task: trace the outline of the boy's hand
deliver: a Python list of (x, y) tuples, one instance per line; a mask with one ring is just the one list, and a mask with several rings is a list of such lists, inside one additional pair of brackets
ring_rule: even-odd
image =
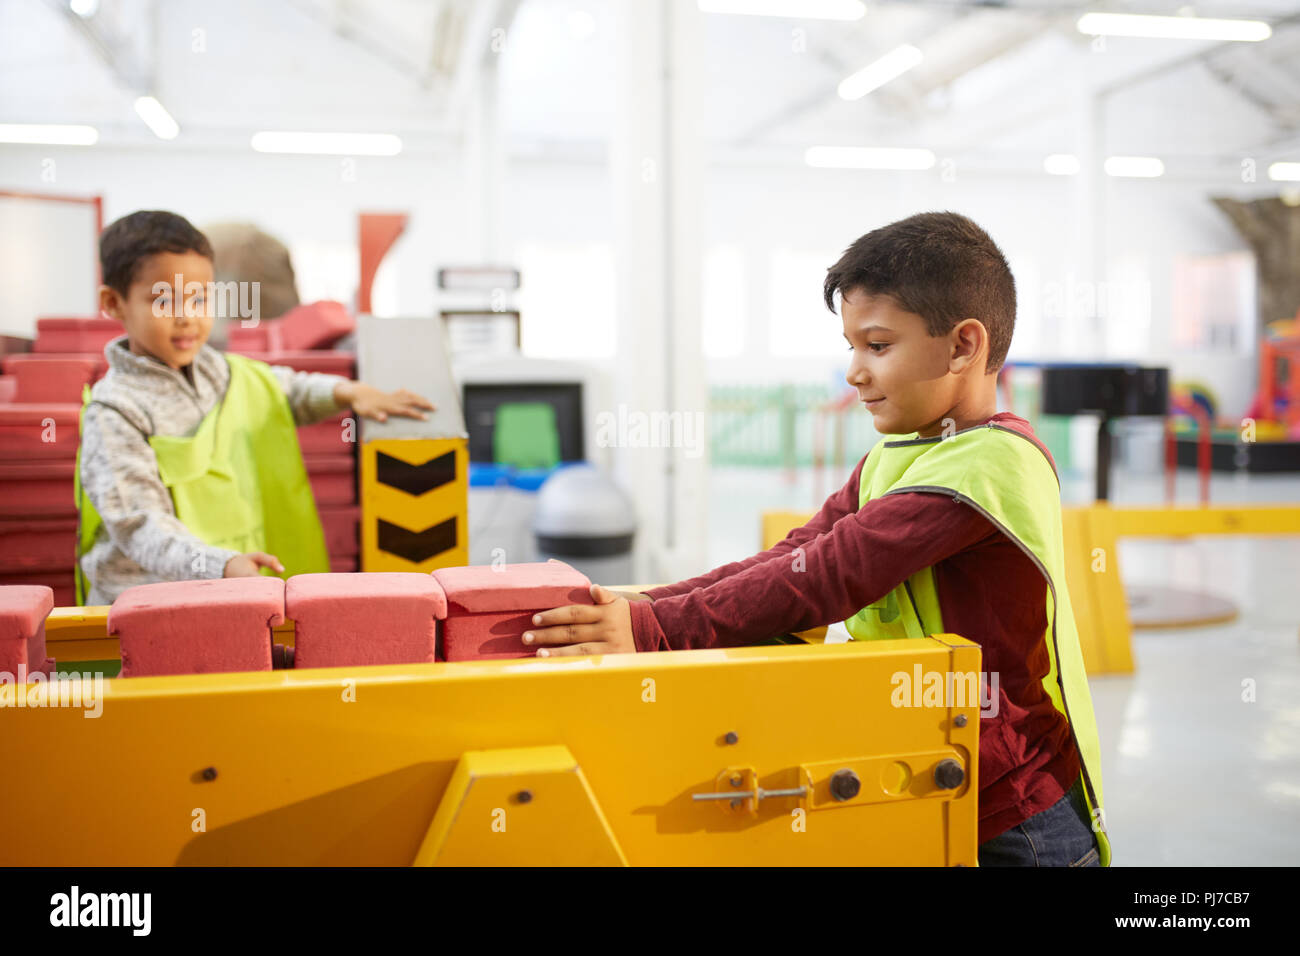
[(532, 620), (536, 626), (523, 635), (524, 644), (538, 647), (537, 657), (630, 653), (636, 651), (627, 599), (599, 585), (592, 585), (590, 593), (596, 605), (571, 605), (536, 614)]
[(278, 573), (283, 573), (285, 569), (279, 560), (273, 555), (261, 552), (238, 554), (227, 561), (223, 571), (223, 577), (228, 578), (246, 576), (256, 576), (260, 574), (260, 567), (268, 567)]
[(335, 388), (334, 397), (337, 404), (350, 406), (358, 415), (383, 422), (391, 415), (415, 418), (424, 420), (428, 417), (421, 409), (432, 411), (437, 408), (426, 399), (403, 388), (390, 393), (356, 381), (342, 383)]
[(649, 595), (641, 592), (637, 592), (622, 590), (611, 590), (610, 593), (630, 601), (636, 601), (651, 602), (654, 600)]

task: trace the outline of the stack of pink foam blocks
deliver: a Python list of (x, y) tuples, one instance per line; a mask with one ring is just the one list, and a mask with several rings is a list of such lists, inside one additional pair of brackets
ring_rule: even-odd
[[(535, 613), (563, 605), (592, 604), (590, 580), (567, 564), (553, 560), (544, 563), (441, 569), (431, 573), (331, 573), (296, 575), (287, 581), (269, 576), (142, 585), (125, 591), (109, 611), (108, 630), (120, 640), (123, 677), (175, 674), (411, 663), (529, 657), (536, 651), (521, 641)], [(294, 621), (294, 646), (287, 649), (273, 643), (273, 630), (287, 619)]]

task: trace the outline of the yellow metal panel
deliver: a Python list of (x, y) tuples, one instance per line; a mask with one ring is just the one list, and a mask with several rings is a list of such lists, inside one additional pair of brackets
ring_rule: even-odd
[(1120, 536), (1180, 536), (1214, 534), (1300, 534), (1300, 506), (1280, 504), (1254, 505), (1173, 506), (1152, 508), (1108, 508), (1114, 519), (1116, 534)]
[(814, 516), (816, 512), (780, 511), (762, 512), (762, 550), (768, 550), (787, 536), (790, 531), (807, 523)]
[[(465, 566), (469, 559), (467, 512), (468, 467), (468, 441), (464, 438), (446, 439), (382, 439), (365, 442), (361, 449), (360, 479), (361, 519), (361, 569), (365, 571), (395, 571), (428, 572), (441, 567)], [(419, 494), (414, 494), (379, 483), (376, 457), (379, 452), (412, 465), (420, 465), (450, 453), (455, 456), (454, 480)], [(447, 520), (456, 521), (455, 544), (448, 549), (419, 560), (412, 560), (380, 549), (378, 525), (380, 519), (416, 534)]]
[(415, 865), (467, 866), (480, 865), (510, 866), (527, 865), (584, 866), (627, 865), (578, 763), (564, 746), (468, 752), (461, 758), (415, 861)]
[[(55, 827), (12, 827), (0, 845), (0, 865), (302, 864), (405, 865), (413, 861), (465, 752), (564, 745), (577, 760), (618, 847), (633, 865), (821, 864), (976, 865), (978, 705), (893, 706), (896, 674), (979, 670), (979, 649), (962, 638), (942, 634), (925, 639), (814, 646), (782, 646), (619, 655), (106, 680), (102, 716), (94, 720), (71, 708), (18, 708), (0, 698), (0, 766), (22, 767), (22, 786), (0, 788), (0, 819), (58, 821)], [(726, 814), (692, 795), (712, 790), (720, 771), (749, 766), (767, 790), (791, 786), (802, 767), (886, 755), (950, 750), (971, 754), (972, 784), (956, 793), (802, 814), (796, 800), (765, 799), (754, 813)]]
[(1131, 673), (1134, 669), (1131, 647), (1132, 631), (1122, 574), (1118, 544), (1119, 531), (1114, 510), (1104, 502), (1089, 507), (1085, 526), (1088, 530), (1088, 547), (1086, 557), (1094, 589), (1094, 636), (1092, 640), (1096, 654), (1096, 667), (1089, 665), (1085, 656), (1085, 667), (1090, 675), (1109, 673)]
[(1119, 555), (1112, 521), (1095, 506), (1063, 508), (1062, 516), (1066, 579), (1075, 617), (1085, 668), (1089, 675), (1132, 672), (1131, 632), (1119, 563)]
[(82, 607), (55, 607), (46, 618), (45, 629), (47, 652), (58, 664), (87, 660), (108, 660), (121, 657), (118, 639), (107, 634), (106, 625), (108, 606), (86, 606)]

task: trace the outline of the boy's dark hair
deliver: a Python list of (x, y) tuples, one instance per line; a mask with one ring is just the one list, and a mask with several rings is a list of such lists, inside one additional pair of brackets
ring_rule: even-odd
[(1016, 298), (1014, 279), (1002, 252), (985, 231), (964, 215), (946, 211), (917, 214), (872, 231), (855, 241), (829, 270), (823, 287), (826, 307), (834, 312), (834, 295), (861, 290), (871, 295), (889, 295), (902, 309), (924, 317), (930, 336), (945, 335), (962, 319), (975, 318), (983, 323), (990, 339), (985, 373), (998, 372), (1004, 363), (1014, 329)]
[(176, 253), (195, 252), (212, 260), (213, 251), (207, 238), (182, 216), (166, 211), (137, 211), (115, 221), (104, 230), (98, 242), (103, 283), (125, 297), (143, 259), (159, 253)]

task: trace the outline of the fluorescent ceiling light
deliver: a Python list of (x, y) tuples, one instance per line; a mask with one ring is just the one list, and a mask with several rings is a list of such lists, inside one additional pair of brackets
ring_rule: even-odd
[(920, 63), (923, 57), (921, 50), (911, 45), (901, 45), (894, 50), (843, 80), (838, 87), (838, 93), (843, 99), (852, 101), (859, 99)]
[(136, 99), (134, 105), (135, 111), (157, 137), (164, 140), (174, 139), (179, 134), (179, 127), (174, 119), (156, 98), (149, 96), (141, 96)]
[(800, 19), (821, 19), (850, 21), (862, 18), (867, 10), (861, 0), (698, 0), (698, 10), (707, 13), (764, 16)]
[(935, 163), (935, 156), (930, 150), (914, 148), (858, 147), (814, 146), (808, 149), (805, 154), (806, 165), (818, 168), (845, 168), (899, 170), (920, 170), (932, 168)]
[(1236, 20), (1175, 16), (1160, 16), (1106, 13), (1087, 13), (1078, 20), (1077, 27), (1081, 34), (1176, 39), (1195, 39), (1225, 41), (1261, 41), (1271, 36), (1272, 30), (1266, 22), (1254, 20)]
[(390, 156), (400, 152), (402, 146), (400, 138), (391, 134), (296, 132), (289, 131), (261, 131), (253, 135), (250, 146), (258, 152), (340, 155), (367, 155)]
[(1113, 156), (1106, 159), (1104, 165), (1105, 171), (1108, 175), (1119, 177), (1152, 178), (1161, 176), (1164, 171), (1164, 164), (1160, 159), (1152, 157), (1130, 156)]
[(94, 127), (82, 125), (20, 124), (0, 124), (0, 142), (13, 143), (51, 145), (92, 145), (98, 140), (98, 132)]
[(1269, 178), (1274, 181), (1300, 181), (1300, 162), (1274, 162), (1268, 168)]
[(94, 16), (98, 9), (99, 5), (98, 0), (70, 0), (69, 6), (73, 13), (83, 18), (89, 18)]
[(1076, 156), (1069, 154), (1051, 154), (1044, 159), (1044, 171), (1052, 175), (1076, 175), (1080, 170), (1080, 162)]

